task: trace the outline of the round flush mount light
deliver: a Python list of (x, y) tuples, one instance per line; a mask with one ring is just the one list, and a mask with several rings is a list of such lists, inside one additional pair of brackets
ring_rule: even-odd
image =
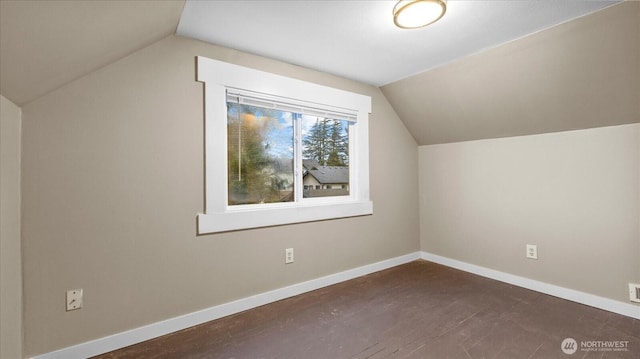
[(399, 0), (394, 7), (393, 12), (395, 26), (405, 29), (412, 29), (424, 27), (437, 21), (446, 13), (446, 0)]

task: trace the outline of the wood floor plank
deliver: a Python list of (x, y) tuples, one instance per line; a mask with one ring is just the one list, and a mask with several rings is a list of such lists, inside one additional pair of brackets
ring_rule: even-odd
[[(130, 358), (268, 358), (324, 359), (343, 358), (363, 359), (400, 358), (571, 358), (640, 358), (640, 321), (485, 278), (426, 261), (419, 260), (230, 316), (96, 357), (101, 359)], [(580, 341), (627, 341), (627, 351), (578, 351), (572, 356), (562, 353), (561, 344), (565, 338), (574, 338), (580, 346)]]

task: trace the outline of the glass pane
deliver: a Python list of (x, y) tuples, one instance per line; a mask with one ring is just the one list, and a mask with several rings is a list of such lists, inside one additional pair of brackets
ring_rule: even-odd
[(342, 196), (349, 195), (349, 139), (348, 130), (349, 122), (347, 121), (300, 115), (295, 115), (301, 118), (303, 167), (303, 198), (317, 197)]
[(228, 162), (228, 205), (286, 202), (294, 201), (294, 157), (293, 122), (292, 113), (227, 102)]

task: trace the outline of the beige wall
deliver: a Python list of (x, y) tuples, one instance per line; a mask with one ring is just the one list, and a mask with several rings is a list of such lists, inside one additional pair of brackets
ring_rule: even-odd
[[(640, 123), (593, 129), (509, 138), (424, 146), (419, 148), (420, 186), (421, 248), (425, 251), (473, 264), (629, 303), (627, 282), (640, 282), (640, 217)], [(538, 245), (539, 261), (525, 259), (525, 243)]]
[[(268, 59), (172, 36), (38, 99), (23, 107), (23, 234), (25, 290), (25, 353), (30, 356), (58, 349), (244, 297), (419, 250), (417, 145), (377, 88)], [(203, 85), (195, 81), (195, 55), (201, 55), (372, 96), (374, 105), (370, 123), (371, 196), (374, 203), (374, 216), (343, 219), (202, 236), (196, 236), (195, 214), (203, 211)], [(64, 311), (64, 291), (75, 288), (84, 288), (84, 309), (71, 312)], [(296, 248), (296, 263), (284, 266), (283, 254), (286, 247)]]
[(21, 135), (21, 109), (0, 94), (0, 207), (0, 353), (0, 358), (22, 358), (22, 341), (23, 337), (22, 326), (22, 273), (20, 227), (20, 169)]

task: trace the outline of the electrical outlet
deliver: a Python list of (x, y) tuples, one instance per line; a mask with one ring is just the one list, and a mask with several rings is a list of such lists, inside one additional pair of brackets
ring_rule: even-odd
[(640, 303), (640, 284), (637, 284), (629, 283), (629, 297), (630, 301), (638, 303)]
[(285, 250), (285, 264), (289, 264), (294, 262), (294, 252), (293, 248), (288, 248), (286, 249)]
[(526, 258), (531, 259), (537, 260), (538, 258), (537, 245), (526, 244)]
[(66, 292), (66, 310), (69, 311), (76, 310), (82, 308), (83, 302), (83, 290), (81, 289), (73, 289), (75, 290), (70, 290)]

